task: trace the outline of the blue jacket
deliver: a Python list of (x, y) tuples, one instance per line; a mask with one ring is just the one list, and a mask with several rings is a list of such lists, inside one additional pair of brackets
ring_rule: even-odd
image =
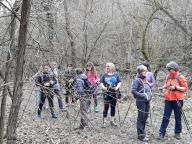
[(141, 79), (140, 78), (136, 78), (133, 80), (132, 87), (132, 93), (134, 97), (137, 101), (147, 101), (145, 98), (145, 93), (152, 96), (151, 93), (151, 89), (148, 83), (143, 83)]
[(85, 83), (83, 79), (87, 79), (87, 76), (84, 74), (80, 74), (82, 75), (77, 76), (75, 80), (74, 87), (75, 90), (79, 97), (80, 96), (85, 96), (86, 94), (85, 90), (84, 86), (85, 88)]

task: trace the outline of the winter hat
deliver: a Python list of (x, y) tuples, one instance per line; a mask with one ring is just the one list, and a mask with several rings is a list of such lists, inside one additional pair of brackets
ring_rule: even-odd
[(77, 75), (79, 75), (83, 73), (82, 69), (80, 68), (76, 68), (75, 71)]
[(177, 71), (179, 70), (179, 66), (176, 62), (173, 61), (169, 62), (166, 66), (167, 71), (168, 70), (172, 70), (170, 69)]

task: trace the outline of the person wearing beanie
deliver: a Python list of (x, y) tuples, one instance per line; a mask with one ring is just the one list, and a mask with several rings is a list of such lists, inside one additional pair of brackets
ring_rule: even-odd
[(163, 139), (166, 133), (166, 130), (169, 123), (172, 110), (174, 111), (175, 119), (175, 138), (179, 140), (180, 139), (181, 139), (180, 133), (182, 132), (181, 113), (181, 112), (183, 105), (183, 101), (184, 97), (183, 93), (187, 91), (188, 89), (186, 78), (182, 75), (179, 74), (179, 66), (176, 62), (172, 61), (166, 65), (166, 69), (168, 70), (168, 74), (164, 86), (159, 88), (160, 90), (165, 89), (164, 98), (165, 98), (164, 105), (164, 112), (163, 116), (162, 121), (159, 132), (159, 136), (158, 139), (161, 140)]
[(138, 140), (143, 141), (147, 141), (150, 139), (146, 136), (145, 131), (146, 120), (147, 120), (150, 108), (150, 101), (152, 96), (151, 89), (147, 81), (146, 80), (147, 71), (147, 67), (143, 65), (139, 65), (136, 70), (137, 72), (137, 74), (134, 80), (133, 79), (132, 88), (132, 93), (134, 97), (136, 100), (136, 105), (138, 110), (137, 125), (137, 135)]

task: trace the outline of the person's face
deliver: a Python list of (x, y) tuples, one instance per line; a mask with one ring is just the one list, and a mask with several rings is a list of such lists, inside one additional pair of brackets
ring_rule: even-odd
[(70, 71), (74, 68), (70, 65), (68, 67), (69, 72)]
[(142, 71), (141, 75), (146, 77), (147, 73), (147, 69), (146, 69)]
[(86, 69), (89, 71), (90, 71), (92, 67), (90, 66), (92, 65), (87, 65)]
[(49, 66), (44, 66), (43, 71), (44, 73), (48, 73), (49, 69)]
[(56, 63), (53, 63), (51, 64), (51, 68), (54, 68), (52, 69), (57, 68), (57, 64)]
[(107, 65), (107, 67), (106, 65), (107, 73), (111, 73), (113, 71), (111, 66)]

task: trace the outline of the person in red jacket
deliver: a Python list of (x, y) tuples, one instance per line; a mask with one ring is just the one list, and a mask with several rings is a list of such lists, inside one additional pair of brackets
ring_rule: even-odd
[(159, 132), (159, 136), (158, 139), (163, 139), (166, 133), (166, 129), (169, 123), (170, 118), (172, 111), (173, 110), (174, 110), (175, 120), (175, 138), (179, 140), (180, 139), (181, 139), (180, 133), (182, 132), (181, 113), (181, 112), (183, 105), (183, 101), (184, 97), (183, 93), (187, 91), (188, 89), (186, 78), (182, 75), (179, 74), (179, 66), (176, 62), (172, 61), (166, 65), (168, 72), (168, 73), (165, 84), (163, 87), (159, 88), (160, 89), (165, 89), (165, 93), (164, 96), (165, 100), (164, 111), (163, 117)]

